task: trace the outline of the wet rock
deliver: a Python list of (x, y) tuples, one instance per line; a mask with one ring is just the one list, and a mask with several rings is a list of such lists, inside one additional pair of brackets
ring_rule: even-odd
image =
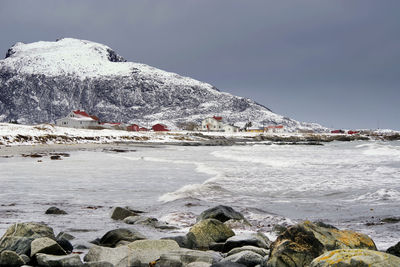
[(209, 249), (212, 250), (216, 251), (223, 252), (224, 244), (226, 243), (222, 243), (223, 242), (219, 243), (212, 243), (209, 245)]
[(267, 262), (264, 262), (262, 266), (272, 267), (283, 266), (306, 266), (310, 264), (313, 259), (328, 251), (338, 249), (356, 248), (376, 250), (376, 247), (371, 238), (366, 235), (352, 231), (346, 230), (339, 230), (332, 226), (321, 223), (313, 223), (309, 221), (305, 221), (305, 222), (289, 227), (283, 234), (279, 235), (275, 242), (272, 242), (270, 256)]
[(115, 220), (122, 220), (126, 218), (126, 217), (133, 216), (138, 216), (138, 213), (135, 212), (129, 209), (120, 207), (114, 207), (112, 211), (111, 218)]
[(31, 246), (31, 252), (30, 256), (32, 257), (38, 253), (41, 253), (53, 255), (66, 255), (66, 251), (55, 241), (54, 240), (47, 237), (41, 237), (43, 238), (38, 238), (32, 241)]
[(198, 262), (203, 262), (211, 264), (218, 262), (223, 258), (220, 254), (216, 252), (206, 251), (202, 251), (180, 248), (179, 250), (171, 251), (167, 253), (161, 255), (155, 266), (158, 267), (178, 267), (186, 266), (191, 263)]
[(126, 246), (119, 247), (115, 248), (110, 248), (98, 246), (94, 245), (85, 256), (83, 261), (90, 262), (108, 262), (116, 266), (123, 263), (127, 258), (131, 257), (131, 250)]
[(64, 238), (59, 238), (61, 239), (56, 239), (56, 241), (67, 253), (68, 254), (72, 252), (73, 251), (73, 247), (71, 243), (66, 239)]
[(271, 242), (264, 234), (260, 233), (252, 233), (250, 234), (244, 234), (236, 235), (227, 239), (224, 245), (223, 252), (227, 252), (233, 249), (233, 248), (245, 246), (247, 245), (252, 246), (268, 249), (271, 243)]
[(253, 267), (257, 265), (262, 263), (263, 259), (263, 256), (251, 251), (241, 251), (243, 252), (236, 253), (227, 257), (220, 261), (223, 262), (231, 262), (238, 263), (242, 264), (246, 266)]
[(57, 241), (59, 239), (65, 239), (69, 241), (73, 240), (74, 239), (76, 238), (72, 235), (64, 232), (60, 232), (56, 237)]
[(127, 246), (132, 250), (133, 255), (135, 255), (135, 259), (139, 261), (144, 266), (148, 266), (150, 262), (157, 260), (161, 255), (170, 251), (178, 250), (179, 246), (176, 241), (170, 240), (141, 240), (137, 241), (134, 241)]
[(397, 244), (388, 248), (386, 252), (387, 253), (400, 257), (400, 242), (397, 243)]
[(59, 155), (51, 155), (50, 158), (52, 160), (61, 160), (61, 156)]
[(6, 236), (8, 237), (3, 237), (0, 242), (0, 252), (4, 250), (10, 250), (15, 252), (18, 254), (25, 254), (30, 255), (31, 242), (35, 239), (34, 238), (13, 236)]
[(227, 253), (227, 256), (230, 256), (237, 253), (244, 251), (251, 251), (260, 255), (263, 257), (267, 256), (269, 254), (269, 250), (266, 249), (253, 246), (242, 246), (244, 247), (240, 247), (234, 248)]
[(233, 231), (228, 227), (224, 224), (218, 220), (212, 219), (206, 219), (197, 223), (192, 227), (191, 227), (187, 236), (189, 244), (191, 248), (208, 249), (210, 244), (215, 243), (224, 242), (230, 237), (235, 235)]
[(244, 219), (243, 215), (239, 212), (236, 211), (232, 208), (228, 206), (220, 205), (215, 207), (208, 209), (204, 211), (198, 216), (197, 221), (198, 222), (202, 220), (209, 219), (214, 219), (218, 220), (222, 222), (225, 222), (231, 219), (238, 220), (242, 220)]
[(99, 244), (102, 246), (111, 247), (115, 247), (115, 246), (118, 242), (122, 240), (132, 242), (138, 240), (142, 240), (147, 238), (136, 230), (130, 229), (121, 228), (119, 229), (112, 230), (106, 233), (100, 240)]
[(400, 266), (400, 258), (393, 255), (382, 252), (364, 249), (340, 249), (327, 252), (315, 259), (311, 262), (310, 267), (334, 267), (338, 266), (343, 267), (365, 267), (369, 266), (378, 267), (396, 267)]
[(0, 266), (9, 267), (19, 267), (25, 264), (24, 260), (19, 256), (16, 252), (8, 250), (4, 250), (6, 251), (1, 252), (0, 257)]
[(68, 213), (56, 207), (51, 207), (47, 209), (45, 213), (46, 214), (64, 215)]
[(400, 218), (398, 217), (389, 217), (387, 218), (383, 218), (381, 221), (381, 222), (386, 223), (396, 223), (400, 222)]
[(158, 221), (158, 219), (150, 217), (140, 216), (128, 216), (130, 217), (126, 217), (123, 221), (128, 224), (146, 225), (149, 226), (159, 229), (168, 230), (179, 229), (176, 227), (163, 222)]
[(286, 227), (282, 225), (277, 224), (273, 226), (272, 231), (278, 234), (282, 234), (285, 230), (286, 232), (287, 227)]
[(216, 263), (211, 265), (210, 267), (245, 267), (247, 266), (239, 263), (235, 263), (230, 261), (224, 261), (226, 262), (222, 262)]
[(80, 255), (73, 254), (75, 255), (70, 255), (60, 256), (50, 255), (39, 253), (37, 254), (36, 255), (36, 259), (39, 265), (39, 266), (60, 267), (58, 266), (67, 267), (82, 267), (84, 266), (79, 256)]
[(179, 246), (179, 247), (184, 248), (190, 248), (190, 246), (189, 242), (187, 238), (187, 236), (175, 236), (171, 237), (165, 237), (160, 239), (162, 239), (173, 240), (177, 242)]

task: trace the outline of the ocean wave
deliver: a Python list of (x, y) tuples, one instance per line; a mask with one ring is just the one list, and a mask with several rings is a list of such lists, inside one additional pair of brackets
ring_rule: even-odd
[(400, 192), (396, 190), (392, 189), (380, 189), (374, 192), (370, 192), (362, 195), (354, 199), (354, 201), (366, 201), (371, 202), (390, 201), (399, 201), (400, 199)]
[(206, 182), (202, 184), (194, 184), (186, 185), (174, 192), (167, 193), (159, 197), (159, 201), (164, 202), (168, 202), (183, 198), (188, 198), (188, 197), (204, 199), (214, 198), (216, 196), (227, 196), (232, 194), (221, 186), (216, 184), (211, 184)]
[(377, 143), (373, 143), (371, 144), (366, 144), (357, 146), (357, 148), (365, 149), (362, 153), (365, 155), (372, 156), (389, 156), (391, 157), (400, 158), (400, 146), (394, 145), (385, 144)]

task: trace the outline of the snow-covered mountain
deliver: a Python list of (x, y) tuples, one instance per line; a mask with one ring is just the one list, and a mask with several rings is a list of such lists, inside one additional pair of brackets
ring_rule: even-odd
[(242, 126), (249, 121), (256, 125), (282, 124), (291, 129), (302, 128), (323, 129), (319, 124), (301, 123), (274, 113), (270, 110), (252, 100), (221, 92), (212, 85), (173, 73), (154, 68), (144, 64), (129, 62), (105, 45), (88, 41), (69, 38), (64, 38), (53, 42), (37, 42), (28, 44), (18, 43), (9, 49), (4, 60), (0, 60), (0, 121), (16, 120), (26, 124), (32, 123), (51, 122), (66, 115), (73, 109), (83, 109), (105, 121), (118, 121), (148, 125), (155, 123), (164, 123), (173, 128), (183, 122), (200, 122), (203, 118), (214, 115), (223, 116), (227, 122)]

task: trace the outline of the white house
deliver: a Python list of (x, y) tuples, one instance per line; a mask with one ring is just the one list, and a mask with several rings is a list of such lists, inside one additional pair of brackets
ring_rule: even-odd
[(201, 130), (204, 131), (211, 131), (215, 132), (219, 131), (221, 132), (223, 131), (223, 127), (224, 125), (222, 121), (222, 117), (218, 117), (215, 116), (211, 117), (210, 117), (203, 120), (201, 124)]
[(234, 133), (239, 132), (240, 128), (236, 126), (227, 124), (226, 123), (223, 127), (224, 132)]
[(84, 111), (82, 110), (75, 110), (70, 112), (67, 116), (67, 117), (59, 119), (56, 120), (56, 125), (58, 126), (76, 128), (83, 128), (87, 129), (94, 128), (98, 128), (99, 126), (99, 121), (97, 117), (93, 116), (91, 116)]
[(203, 120), (200, 127), (201, 127), (200, 131), (220, 132), (229, 132), (233, 133), (235, 132), (239, 132), (239, 127), (223, 123), (222, 118), (223, 117), (212, 116), (214, 117), (210, 117)]

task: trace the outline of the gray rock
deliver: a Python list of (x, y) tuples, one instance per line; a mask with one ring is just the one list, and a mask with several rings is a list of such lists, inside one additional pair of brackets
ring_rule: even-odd
[(115, 220), (123, 220), (126, 218), (130, 216), (137, 216), (138, 214), (131, 210), (126, 208), (118, 207), (114, 207), (112, 211), (111, 218)]
[(79, 256), (80, 255), (72, 255), (58, 256), (39, 253), (36, 256), (37, 261), (40, 266), (57, 267), (83, 267), (83, 264)]
[(211, 264), (219, 261), (223, 258), (219, 253), (211, 251), (203, 251), (180, 248), (180, 249), (166, 253), (162, 254), (157, 262), (156, 267), (165, 267), (186, 266), (191, 263), (196, 262), (203, 262)]
[(219, 262), (211, 265), (211, 267), (245, 267), (247, 266), (242, 264), (229, 261), (224, 261), (226, 262)]
[(41, 253), (53, 255), (65, 255), (67, 254), (63, 248), (55, 241), (47, 237), (41, 237), (43, 238), (38, 238), (32, 241), (31, 246), (31, 252), (30, 256), (32, 257), (38, 253)]
[(6, 250), (10, 250), (15, 252), (18, 254), (25, 254), (30, 255), (31, 243), (34, 239), (35, 238), (28, 237), (8, 236), (1, 238), (0, 245), (0, 252)]
[(233, 231), (227, 226), (218, 220), (212, 219), (206, 219), (197, 223), (192, 227), (191, 227), (187, 236), (189, 244), (191, 248), (208, 249), (210, 244), (215, 243), (224, 242), (229, 238), (235, 235)]
[(210, 267), (211, 265), (210, 263), (202, 262), (191, 262), (193, 263), (189, 263), (189, 264), (185, 266), (188, 267)]
[(365, 267), (369, 266), (378, 267), (396, 267), (400, 266), (400, 258), (391, 254), (386, 253), (382, 252), (365, 249), (339, 249), (337, 250), (329, 251), (316, 258), (311, 262), (310, 267), (334, 267), (338, 266), (343, 267)]
[(114, 265), (109, 262), (103, 261), (99, 261), (101, 262), (89, 262), (84, 264), (84, 267), (114, 267)]
[(143, 216), (136, 215), (134, 216), (129, 216), (123, 219), (123, 222), (127, 224), (134, 224)]
[(9, 227), (1, 239), (2, 241), (4, 237), (12, 236), (33, 238), (48, 237), (52, 239), (55, 239), (54, 233), (52, 228), (47, 226), (47, 225), (37, 223), (29, 222), (27, 223), (17, 223)]
[(264, 257), (268, 255), (269, 254), (269, 250), (266, 249), (253, 246), (242, 246), (244, 247), (240, 247), (234, 248), (227, 253), (227, 256), (230, 256), (237, 253), (244, 251), (251, 251), (260, 255)]
[(223, 222), (227, 221), (231, 219), (238, 220), (242, 220), (245, 218), (244, 217), (241, 213), (236, 211), (232, 208), (228, 206), (220, 205), (215, 207), (208, 209), (204, 211), (198, 216), (197, 221), (200, 221), (206, 219), (216, 219), (222, 222)]
[(24, 260), (19, 256), (16, 252), (8, 250), (4, 250), (6, 251), (1, 252), (0, 257), (0, 266), (9, 267), (19, 267), (25, 264)]
[(267, 249), (270, 246), (271, 242), (266, 236), (261, 233), (253, 233), (249, 234), (242, 234), (236, 235), (227, 239), (224, 245), (223, 252), (227, 252), (231, 250), (236, 247), (240, 247), (248, 245)]
[(263, 256), (251, 251), (243, 251), (229, 256), (220, 261), (223, 262), (232, 262), (242, 264), (249, 267), (253, 267), (257, 265), (262, 263), (263, 259)]
[(131, 243), (128, 246), (132, 251), (135, 256), (135, 259), (139, 261), (144, 266), (148, 266), (150, 262), (157, 260), (162, 254), (179, 249), (179, 245), (175, 241), (171, 240), (139, 240)]
[(57, 241), (59, 239), (65, 239), (69, 241), (71, 241), (75, 239), (76, 238), (72, 235), (64, 232), (60, 232), (56, 237)]
[(61, 238), (62, 239), (57, 239), (56, 241), (67, 253), (68, 254), (72, 252), (73, 251), (73, 247), (72, 245), (67, 239)]
[(47, 209), (45, 213), (46, 214), (60, 215), (64, 215), (68, 213), (56, 207), (51, 207)]
[(176, 241), (181, 248), (190, 248), (190, 246), (189, 242), (187, 238), (187, 236), (175, 236), (171, 237), (165, 237), (160, 239), (168, 239)]
[(29, 263), (31, 259), (30, 258), (30, 257), (25, 254), (21, 254), (19, 255), (24, 262), (25, 264)]
[(110, 248), (98, 246), (94, 245), (94, 246), (90, 248), (89, 252), (85, 255), (84, 260), (87, 262), (108, 262), (114, 265), (118, 265), (118, 264), (122, 263), (122, 261), (130, 257), (132, 257), (132, 251), (127, 246), (123, 246), (115, 248)]
[(147, 238), (136, 230), (130, 229), (121, 228), (119, 229), (112, 230), (108, 232), (100, 239), (99, 244), (99, 245), (109, 247), (115, 247), (118, 242), (122, 240), (132, 242), (138, 240), (142, 240)]

